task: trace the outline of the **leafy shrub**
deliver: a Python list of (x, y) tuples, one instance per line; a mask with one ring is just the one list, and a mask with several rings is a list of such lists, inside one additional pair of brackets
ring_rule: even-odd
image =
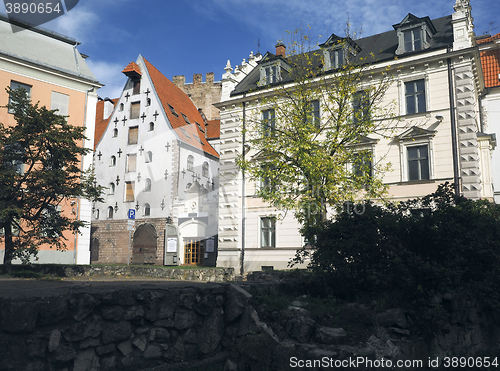
[[(330, 293), (351, 299), (360, 294), (390, 294), (406, 301), (423, 300), (427, 302), (436, 293), (464, 289), (477, 294), (478, 298), (493, 307), (500, 309), (500, 206), (485, 200), (474, 201), (453, 195), (453, 187), (447, 183), (438, 187), (436, 192), (423, 198), (382, 206), (366, 202), (362, 213), (347, 209), (339, 212), (335, 219), (306, 232), (314, 247), (310, 265)], [(303, 259), (308, 250), (298, 251), (296, 260)]]

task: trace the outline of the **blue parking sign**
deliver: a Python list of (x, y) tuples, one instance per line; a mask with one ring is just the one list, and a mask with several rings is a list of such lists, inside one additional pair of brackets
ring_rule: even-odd
[(134, 209), (129, 209), (128, 212), (128, 219), (130, 219), (135, 220), (135, 216), (136, 212)]

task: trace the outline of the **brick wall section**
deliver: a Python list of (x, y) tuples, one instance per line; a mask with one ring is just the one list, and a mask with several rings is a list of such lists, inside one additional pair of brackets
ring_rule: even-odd
[[(128, 220), (100, 220), (92, 222), (92, 233), (91, 237), (93, 249), (97, 246), (96, 242), (98, 241), (98, 260), (93, 260), (92, 263), (108, 263), (127, 264), (129, 260), (129, 249), (130, 251), (130, 259), (132, 259), (132, 251), (134, 231), (129, 232), (127, 228)], [(163, 265), (164, 243), (164, 238), (166, 218), (143, 218), (135, 221), (135, 228), (145, 223), (149, 223), (153, 225), (157, 232), (157, 239), (156, 260), (155, 265)]]
[(201, 108), (206, 116), (208, 121), (218, 119), (220, 118), (219, 110), (212, 105), (221, 101), (222, 85), (220, 81), (214, 83), (214, 73), (210, 72), (205, 74), (205, 82), (202, 82), (202, 74), (193, 74), (193, 83), (185, 84), (185, 76), (181, 75), (173, 77), (173, 83), (191, 98), (197, 108)]

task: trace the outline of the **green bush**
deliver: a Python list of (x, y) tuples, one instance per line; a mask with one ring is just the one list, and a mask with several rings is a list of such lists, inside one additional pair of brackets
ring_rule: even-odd
[[(330, 293), (351, 299), (361, 294), (391, 295), (406, 300), (423, 300), (427, 302), (437, 292), (443, 293), (459, 289), (465, 289), (477, 295), (479, 299), (493, 307), (500, 309), (500, 206), (485, 200), (474, 201), (454, 196), (452, 187), (447, 183), (438, 187), (436, 192), (426, 197), (396, 204), (392, 203), (382, 206), (368, 202), (364, 204), (364, 212), (359, 212), (361, 207), (357, 207), (357, 212), (346, 208), (338, 213), (335, 219), (306, 232), (314, 248), (311, 258), (311, 267)], [(306, 250), (300, 250), (296, 259), (302, 259)]]

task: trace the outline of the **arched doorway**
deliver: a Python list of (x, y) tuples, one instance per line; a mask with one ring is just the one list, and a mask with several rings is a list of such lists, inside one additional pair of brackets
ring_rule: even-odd
[(156, 260), (157, 240), (157, 235), (155, 227), (151, 224), (146, 223), (139, 226), (136, 230), (133, 237), (132, 264), (155, 264)]

